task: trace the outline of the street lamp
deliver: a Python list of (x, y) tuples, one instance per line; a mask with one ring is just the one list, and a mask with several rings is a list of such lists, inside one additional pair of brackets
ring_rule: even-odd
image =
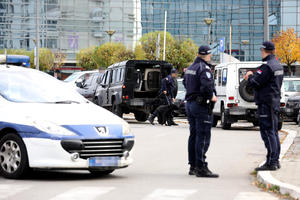
[(109, 35), (109, 42), (111, 42), (111, 38), (115, 33), (117, 31), (113, 30), (106, 30), (108, 31), (104, 31)]
[(208, 28), (208, 47), (210, 44), (210, 27), (214, 20), (213, 18), (204, 18), (204, 22), (207, 24)]
[(246, 44), (247, 46), (249, 44), (249, 40), (243, 40), (241, 41), (244, 46), (245, 46), (244, 53), (244, 61), (248, 60), (245, 58), (247, 58), (246, 53)]

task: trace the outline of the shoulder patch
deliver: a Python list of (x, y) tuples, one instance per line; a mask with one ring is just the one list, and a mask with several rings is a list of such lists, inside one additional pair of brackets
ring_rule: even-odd
[(262, 70), (258, 69), (257, 72), (259, 74), (263, 73), (262, 72)]
[(166, 78), (167, 81), (170, 79)]
[(196, 71), (194, 70), (186, 70), (185, 74), (188, 75), (186, 74), (192, 75), (196, 75)]
[(209, 78), (211, 78), (211, 73), (207, 72), (206, 73), (207, 78), (211, 79)]
[(282, 70), (278, 70), (274, 72), (275, 77), (276, 76), (279, 76), (284, 74), (284, 71)]

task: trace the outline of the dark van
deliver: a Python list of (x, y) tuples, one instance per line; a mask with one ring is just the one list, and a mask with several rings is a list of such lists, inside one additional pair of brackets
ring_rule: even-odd
[(153, 102), (158, 95), (161, 87), (161, 80), (169, 74), (172, 68), (172, 65), (164, 61), (159, 61), (129, 60), (111, 65), (105, 72), (101, 82), (97, 89), (95, 97), (95, 101), (99, 105), (107, 108), (117, 115), (121, 117), (123, 114), (134, 113), (136, 120), (141, 121), (146, 121), (153, 106)]

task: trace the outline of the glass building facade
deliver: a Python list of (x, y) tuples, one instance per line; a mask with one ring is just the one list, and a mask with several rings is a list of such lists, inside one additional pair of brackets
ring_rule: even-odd
[[(232, 54), (241, 60), (260, 60), (259, 47), (264, 39), (264, 0), (39, 0), (39, 25), (40, 47), (50, 48), (55, 52), (67, 53), (67, 59), (75, 61), (76, 54), (80, 49), (99, 45), (110, 40), (123, 43), (130, 48), (134, 48), (142, 34), (154, 31), (162, 31), (164, 26), (164, 11), (167, 11), (167, 29), (175, 38), (191, 38), (199, 45), (209, 43), (214, 50), (214, 59), (218, 61), (218, 47), (219, 39), (225, 37), (226, 52), (229, 48), (229, 27), (232, 26)], [(34, 40), (36, 36), (36, 0), (0, 0), (0, 49), (20, 48), (30, 50), (35, 47)], [(300, 0), (269, 0), (269, 22), (270, 38), (279, 30), (291, 27), (295, 29), (299, 36), (300, 30)], [(203, 19), (213, 18), (210, 29)], [(115, 32), (111, 38), (107, 34), (108, 29)]]

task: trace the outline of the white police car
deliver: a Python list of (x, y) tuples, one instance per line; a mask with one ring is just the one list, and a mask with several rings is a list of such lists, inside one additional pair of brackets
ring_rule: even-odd
[(134, 143), (134, 136), (130, 133), (130, 128), (127, 122), (108, 111), (88, 101), (75, 91), (71, 90), (62, 82), (42, 72), (36, 70), (14, 66), (0, 65), (0, 175), (9, 178), (18, 178), (26, 174), (30, 168), (55, 169), (86, 169), (96, 175), (108, 174), (119, 168), (127, 167), (132, 161), (129, 155)]

